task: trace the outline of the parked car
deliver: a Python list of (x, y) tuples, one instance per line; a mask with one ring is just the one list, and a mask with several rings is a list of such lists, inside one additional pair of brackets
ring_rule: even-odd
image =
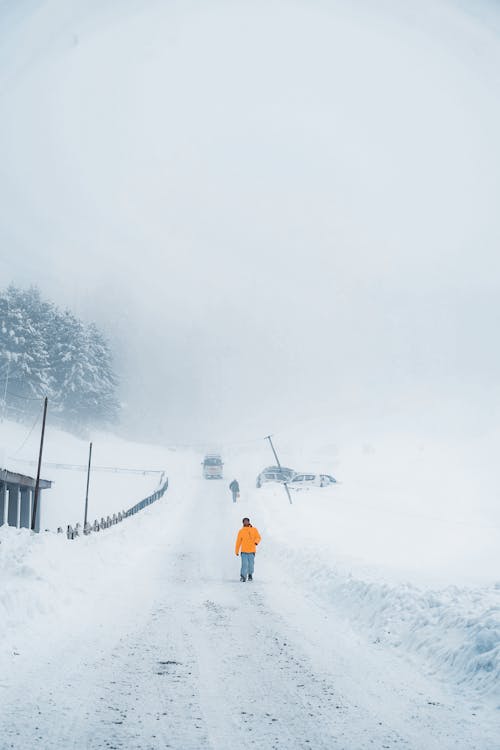
[(223, 463), (220, 454), (207, 454), (204, 459), (202, 463), (203, 471), (203, 477), (206, 479), (223, 479)]
[(323, 474), (319, 476), (321, 476), (323, 481), (324, 481), (325, 485), (330, 484), (336, 484), (337, 480), (331, 475), (325, 474)]
[(256, 482), (257, 489), (261, 487), (263, 483), (268, 482), (289, 483), (296, 473), (293, 469), (286, 467), (271, 466), (264, 469), (258, 476)]
[(307, 489), (311, 487), (325, 487), (337, 482), (333, 476), (324, 474), (301, 474), (297, 473), (292, 479), (289, 484), (290, 487), (296, 490)]

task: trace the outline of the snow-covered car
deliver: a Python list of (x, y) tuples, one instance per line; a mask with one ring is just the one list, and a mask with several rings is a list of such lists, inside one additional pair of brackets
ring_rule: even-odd
[(223, 463), (220, 455), (216, 454), (207, 454), (204, 459), (202, 463), (203, 471), (203, 477), (206, 479), (223, 479)]
[(305, 489), (312, 487), (325, 487), (337, 482), (333, 476), (324, 474), (315, 474), (297, 473), (292, 479), (289, 484), (290, 487), (296, 490)]
[(323, 475), (320, 475), (325, 485), (330, 484), (336, 484), (337, 480), (331, 475), (325, 474), (321, 474)]
[(259, 474), (256, 480), (257, 489), (261, 487), (263, 483), (270, 482), (289, 483), (296, 473), (293, 469), (286, 467), (271, 466), (266, 468), (261, 472)]

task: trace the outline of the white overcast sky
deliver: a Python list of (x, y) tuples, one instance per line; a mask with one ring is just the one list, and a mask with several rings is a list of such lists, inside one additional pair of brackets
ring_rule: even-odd
[(448, 401), (471, 413), (498, 413), (500, 241), (500, 11), (495, 3), (418, 1), (276, 0), (272, 2), (131, 0), (0, 0), (0, 285), (38, 283), (43, 293), (104, 326), (116, 343), (128, 424), (170, 438), (251, 436), (319, 415), (331, 421), (360, 412), (376, 414), (398, 410), (408, 417)]

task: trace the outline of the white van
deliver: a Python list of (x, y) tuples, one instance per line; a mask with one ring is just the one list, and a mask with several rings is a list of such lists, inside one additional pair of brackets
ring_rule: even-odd
[(223, 479), (223, 463), (220, 455), (216, 454), (207, 454), (204, 459), (202, 463), (203, 471), (203, 477), (206, 479)]

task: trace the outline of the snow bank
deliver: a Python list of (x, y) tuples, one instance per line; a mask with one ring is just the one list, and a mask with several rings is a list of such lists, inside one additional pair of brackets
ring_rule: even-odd
[(420, 657), (426, 671), (459, 687), (498, 700), (498, 687), (500, 683), (500, 583), (481, 588), (461, 588), (453, 585), (442, 589), (428, 589), (408, 583), (368, 580), (342, 566), (336, 566), (331, 557), (319, 556), (317, 550), (290, 550), (277, 543), (281, 563), (290, 570), (306, 591), (333, 606), (335, 613), (348, 622), (351, 627), (382, 647), (391, 646), (404, 654)]
[[(53, 632), (60, 633), (62, 640), (68, 632), (77, 633), (83, 611), (94, 613), (96, 630), (102, 634), (105, 622), (119, 616), (125, 624), (130, 617), (137, 617), (142, 603), (148, 600), (150, 575), (154, 562), (155, 545), (163, 532), (161, 525), (154, 524), (150, 510), (146, 509), (131, 519), (100, 533), (69, 542), (64, 534), (43, 532), (39, 535), (5, 526), (0, 527), (0, 620), (2, 624), (2, 641), (0, 645), (0, 659), (22, 654), (35, 646), (42, 651), (46, 643), (53, 643)], [(157, 488), (161, 474), (100, 471), (99, 467), (166, 470), (168, 452), (161, 448), (131, 443), (108, 433), (95, 433), (92, 437), (94, 445), (93, 456), (95, 469), (90, 478), (89, 519), (99, 518), (133, 505)], [(83, 521), (86, 469), (76, 469), (76, 464), (85, 467), (85, 457), (88, 453), (88, 442), (52, 427), (48, 425), (41, 476), (54, 482), (52, 488), (43, 492), (42, 529), (53, 529)], [(28, 426), (6, 421), (0, 425), (0, 451), (5, 465), (12, 470), (34, 476), (39, 434)], [(124, 595), (117, 583), (122, 580), (124, 569), (137, 584), (133, 599)], [(167, 502), (169, 492), (158, 503)]]
[[(500, 580), (483, 586), (462, 586), (452, 585), (436, 588), (405, 581), (404, 573), (392, 571), (351, 558), (339, 556), (334, 545), (324, 545), (319, 533), (316, 538), (304, 539), (304, 530), (291, 508), (284, 523), (282, 518), (278, 528), (271, 508), (261, 508), (255, 517), (264, 516), (264, 532), (274, 560), (300, 583), (307, 596), (316, 596), (354, 629), (373, 643), (395, 648), (406, 657), (410, 655), (421, 660), (424, 670), (473, 693), (498, 699), (498, 687), (500, 683)], [(323, 529), (331, 528), (331, 514), (322, 513)], [(314, 498), (309, 498), (309, 518), (314, 514)]]
[[(34, 642), (42, 651), (46, 643), (54, 643), (54, 632), (62, 642), (72, 641), (84, 621), (87, 627), (94, 626), (99, 638), (112, 637), (118, 621), (125, 630), (129, 622), (143, 616), (151, 599), (158, 567), (165, 564), (164, 557), (176, 537), (179, 515), (184, 512), (182, 492), (170, 486), (163, 497), (137, 514), (106, 530), (73, 540), (67, 540), (66, 535), (48, 532), (33, 535), (29, 530), (0, 526), (0, 621), (2, 625), (2, 638), (0, 642), (0, 674), (2, 670), (1, 660), (33, 649)], [(177, 456), (173, 467), (174, 485), (182, 485), (183, 478), (199, 471), (198, 460), (190, 454)], [(109, 436), (109, 451), (121, 446), (124, 461), (128, 452), (137, 453), (137, 445), (124, 443)], [(131, 582), (124, 591), (123, 580)], [(163, 449), (157, 449), (158, 455), (163, 455)]]
[[(96, 638), (112, 637), (117, 621), (125, 626), (148, 611), (157, 561), (165, 549), (165, 525), (158, 522), (159, 512), (152, 509), (168, 504), (168, 491), (163, 498), (131, 518), (105, 531), (72, 541), (67, 540), (65, 535), (48, 532), (33, 535), (29, 530), (0, 526), (0, 620), (2, 624), (2, 638), (0, 644), (0, 673), (3, 659), (7, 664), (12, 657), (32, 653), (34, 647), (43, 651), (47, 644), (74, 642), (82, 623), (95, 628)], [(123, 579), (133, 583), (130, 591), (123, 591)], [(175, 521), (175, 513), (163, 506), (162, 511)], [(107, 623), (115, 623), (114, 627), (107, 627)]]

